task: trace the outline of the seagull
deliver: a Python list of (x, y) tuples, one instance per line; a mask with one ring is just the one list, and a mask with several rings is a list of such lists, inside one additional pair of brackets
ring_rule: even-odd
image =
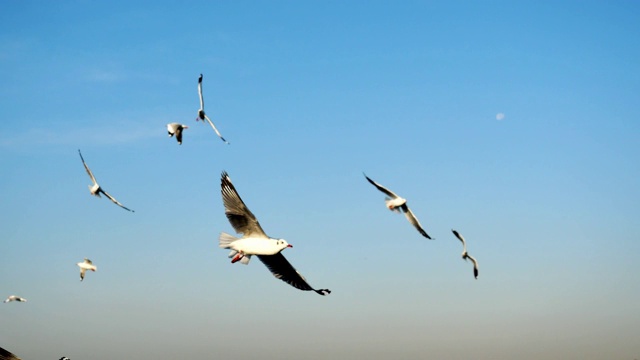
[(127, 211), (134, 212), (134, 211), (124, 206), (114, 198), (102, 189), (100, 185), (97, 182), (94, 176), (89, 168), (86, 164), (81, 154), (80, 150), (78, 150), (82, 161), (86, 171), (92, 180), (93, 184), (88, 186), (91, 194), (92, 195), (99, 197), (101, 193), (111, 200), (113, 202)]
[(5, 301), (4, 299), (4, 303), (8, 303), (13, 301), (22, 302), (27, 302), (27, 300), (21, 297), (14, 295), (10, 295)]
[(206, 120), (211, 126), (216, 133), (222, 140), (224, 142), (229, 145), (229, 142), (223, 137), (214, 124), (205, 113), (204, 108), (204, 104), (202, 90), (202, 82), (203, 76), (204, 75), (200, 74), (198, 82), (198, 88), (200, 103), (200, 109), (198, 110), (198, 114), (196, 120), (196, 121), (201, 120), (204, 122)]
[(93, 265), (92, 261), (86, 258), (85, 257), (83, 262), (76, 263), (80, 268), (80, 277), (82, 282), (84, 278), (86, 270), (90, 270), (94, 272), (97, 270), (97, 266)]
[(18, 357), (12, 353), (0, 347), (0, 360), (20, 360), (22, 359)]
[(377, 183), (365, 175), (364, 174), (365, 178), (373, 185), (379, 190), (388, 196), (385, 200), (385, 203), (388, 209), (395, 212), (404, 212), (405, 216), (408, 220), (418, 231), (422, 235), (428, 239), (432, 239), (426, 232), (422, 227), (418, 220), (413, 213), (406, 204), (407, 200), (397, 195), (391, 191)]
[(169, 137), (173, 137), (175, 134), (178, 144), (182, 145), (182, 133), (183, 129), (187, 129), (189, 127), (187, 126), (182, 124), (176, 123), (169, 123), (168, 125), (167, 123), (167, 128)]
[(466, 247), (466, 242), (463, 236), (457, 232), (458, 231), (452, 229), (453, 234), (462, 242), (463, 246), (462, 259), (466, 261), (468, 259), (469, 259), (473, 262), (474, 268), (474, 276), (477, 280), (479, 272), (478, 269), (478, 264), (477, 260), (470, 255), (468, 253)]
[(244, 234), (241, 238), (222, 232), (219, 239), (219, 247), (231, 250), (229, 257), (232, 258), (232, 263), (239, 261), (244, 264), (248, 264), (252, 255), (256, 255), (277, 278), (300, 290), (308, 291), (312, 290), (321, 295), (326, 295), (332, 292), (328, 289), (315, 289), (308, 284), (305, 279), (286, 259), (280, 252), (286, 248), (292, 247), (286, 240), (273, 238), (266, 235), (255, 216), (247, 207), (237, 192), (227, 173), (223, 171), (221, 177), (221, 191), (226, 215), (230, 223), (237, 233)]

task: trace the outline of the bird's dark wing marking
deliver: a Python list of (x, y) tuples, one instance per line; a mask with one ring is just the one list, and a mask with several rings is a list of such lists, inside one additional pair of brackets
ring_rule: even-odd
[(314, 291), (321, 295), (325, 295), (331, 293), (331, 291), (327, 289), (315, 289), (310, 286), (302, 275), (298, 272), (292, 266), (280, 252), (274, 255), (258, 255), (258, 258), (263, 262), (276, 278), (280, 279), (292, 286), (298, 289), (306, 291)]

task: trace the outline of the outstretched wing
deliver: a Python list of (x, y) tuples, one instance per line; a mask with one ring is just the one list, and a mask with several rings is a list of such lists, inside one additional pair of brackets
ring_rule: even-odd
[(467, 254), (466, 257), (472, 261), (474, 266), (474, 276), (477, 280), (479, 272), (478, 267), (478, 263), (476, 259), (471, 256)]
[(176, 129), (175, 133), (177, 141), (181, 146), (182, 143), (182, 134), (184, 127), (180, 126)]
[(86, 171), (92, 180), (92, 181), (95, 185), (97, 182), (94, 176), (89, 168), (86, 164), (84, 160), (80, 151), (80, 149), (78, 149), (78, 151), (84, 166)]
[(331, 291), (327, 289), (315, 289), (308, 284), (303, 276), (298, 272), (292, 266), (280, 252), (274, 255), (258, 255), (258, 258), (263, 262), (276, 278), (280, 279), (292, 286), (298, 289), (306, 291), (314, 291), (321, 295), (325, 295), (331, 293)]
[(457, 230), (452, 229), (452, 233), (466, 246), (465, 240), (463, 236), (456, 231)]
[(268, 238), (254, 215), (243, 202), (225, 170), (221, 175), (221, 190), (222, 198), (225, 209), (225, 213), (230, 223), (234, 228), (237, 233), (241, 233), (246, 237), (261, 237)]
[(18, 357), (12, 353), (0, 347), (0, 360), (20, 360), (22, 359)]
[(384, 193), (388, 196), (392, 198), (397, 198), (398, 196), (394, 193), (386, 188), (377, 183), (368, 177), (363, 172), (363, 174), (368, 181), (370, 183), (376, 187), (379, 190)]
[(101, 188), (100, 188), (99, 192), (100, 192), (103, 194), (113, 202), (117, 205), (126, 210), (132, 212), (136, 212), (126, 207), (119, 202), (113, 197), (106, 192)]
[(204, 108), (204, 104), (202, 90), (202, 82), (203, 76), (204, 75), (200, 74), (198, 82), (198, 90), (200, 102), (200, 109), (203, 110)]
[(410, 209), (405, 202), (401, 207), (401, 208), (405, 214), (405, 216), (408, 220), (418, 231), (422, 235), (428, 239), (432, 239), (426, 232), (422, 227), (418, 220)]
[(463, 236), (457, 232), (458, 231), (452, 229), (453, 234), (462, 242), (463, 246), (463, 251), (466, 252), (466, 242)]
[(229, 144), (229, 142), (223, 137), (214, 124), (206, 114), (204, 116), (205, 118), (214, 130), (217, 135), (221, 138), (221, 140), (227, 144)]

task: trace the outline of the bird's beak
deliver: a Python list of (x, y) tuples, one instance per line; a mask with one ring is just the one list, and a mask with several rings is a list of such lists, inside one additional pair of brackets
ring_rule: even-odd
[(288, 248), (292, 248), (293, 246), (290, 244), (287, 245)]

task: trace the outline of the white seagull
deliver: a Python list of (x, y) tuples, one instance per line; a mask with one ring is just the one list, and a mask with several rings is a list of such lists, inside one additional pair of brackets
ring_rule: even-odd
[(256, 255), (267, 267), (275, 277), (280, 279), (292, 286), (301, 290), (308, 291), (312, 290), (321, 295), (332, 293), (327, 289), (315, 289), (308, 284), (305, 279), (286, 259), (280, 252), (286, 248), (293, 247), (286, 240), (271, 238), (265, 234), (254, 214), (250, 211), (240, 197), (226, 172), (222, 172), (221, 179), (221, 191), (226, 215), (230, 223), (237, 233), (243, 233), (242, 239), (222, 232), (219, 239), (219, 247), (232, 250), (229, 255), (232, 259), (232, 263), (239, 261), (244, 264), (248, 264), (252, 255)]
[(0, 360), (21, 360), (21, 358), (17, 357), (17, 356), (1, 347), (0, 348)]
[(101, 193), (111, 200), (113, 202), (127, 211), (134, 212), (134, 210), (127, 208), (106, 192), (105, 192), (97, 182), (94, 176), (89, 168), (86, 164), (81, 154), (80, 150), (78, 150), (82, 161), (85, 168), (93, 183), (94, 184), (88, 186), (91, 194), (97, 197), (101, 197), (100, 195)]
[(432, 239), (426, 232), (422, 227), (420, 223), (416, 217), (406, 204), (407, 200), (397, 195), (391, 191), (377, 183), (368, 177), (364, 174), (365, 178), (373, 185), (379, 190), (388, 196), (385, 200), (385, 203), (388, 209), (395, 212), (404, 212), (405, 216), (408, 220), (418, 231), (422, 235), (428, 239)]
[(4, 303), (7, 303), (15, 301), (20, 302), (27, 302), (27, 300), (21, 297), (14, 295), (10, 295), (5, 301), (4, 299)]
[(80, 269), (80, 276), (82, 282), (88, 269), (94, 272), (97, 270), (97, 266), (93, 265), (92, 261), (86, 258), (85, 257), (83, 262), (81, 262), (77, 263), (77, 267), (78, 265)]
[(205, 119), (211, 126), (216, 133), (222, 140), (224, 142), (229, 145), (229, 142), (223, 137), (214, 124), (205, 113), (204, 108), (204, 103), (202, 91), (202, 82), (203, 76), (204, 75), (200, 74), (198, 82), (198, 88), (200, 103), (200, 109), (198, 110), (198, 114), (196, 120), (202, 120), (204, 123)]
[(188, 126), (182, 124), (176, 123), (169, 123), (168, 125), (167, 123), (167, 128), (169, 137), (173, 137), (175, 134), (178, 144), (182, 145), (182, 134), (183, 130), (188, 128)]
[(474, 276), (477, 280), (479, 272), (478, 269), (478, 264), (477, 260), (470, 255), (468, 253), (466, 247), (466, 242), (463, 236), (457, 232), (458, 231), (452, 229), (453, 234), (462, 242), (463, 246), (462, 259), (466, 261), (468, 259), (469, 259), (473, 262), (474, 268)]

